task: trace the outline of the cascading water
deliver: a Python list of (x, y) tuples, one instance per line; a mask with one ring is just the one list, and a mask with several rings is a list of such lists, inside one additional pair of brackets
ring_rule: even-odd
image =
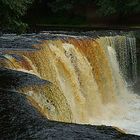
[[(131, 79), (131, 81), (135, 82), (137, 77), (136, 73), (136, 46), (134, 37), (126, 36), (119, 36), (100, 37), (96, 39), (86, 38), (76, 38), (72, 37), (64, 40), (45, 40), (39, 45), (35, 45), (34, 47), (37, 51), (3, 51), (0, 58), (0, 66), (34, 74), (43, 79), (49, 80), (51, 84), (39, 87), (35, 86), (18, 89), (29, 97), (29, 99), (38, 110), (50, 119), (59, 121), (79, 123), (102, 124), (113, 125), (121, 128), (130, 133), (140, 134), (140, 124), (139, 120), (140, 114), (140, 103), (139, 105), (140, 98), (138, 95), (132, 94), (128, 91), (126, 80)], [(129, 123), (132, 127), (128, 126)]]

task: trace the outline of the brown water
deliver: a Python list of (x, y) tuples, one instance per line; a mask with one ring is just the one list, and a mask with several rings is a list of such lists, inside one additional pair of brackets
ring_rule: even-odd
[[(34, 48), (40, 49), (36, 51), (15, 51), (10, 51), (3, 54), (3, 58), (0, 62), (0, 65), (7, 68), (34, 74), (43, 79), (49, 80), (52, 84), (44, 86), (39, 87), (27, 87), (19, 90), (28, 96), (30, 101), (42, 114), (46, 116), (50, 119), (59, 121), (81, 123), (100, 124), (104, 124), (117, 126), (121, 128), (126, 129), (126, 132), (135, 133), (139, 134), (139, 125), (136, 127), (134, 132), (128, 129), (127, 122), (123, 126), (122, 122), (125, 120), (129, 120), (129, 122), (133, 122), (134, 118), (130, 117), (132, 105), (131, 108), (128, 104), (131, 98), (135, 99), (137, 97), (139, 102), (139, 96), (131, 95), (127, 88), (127, 84), (124, 79), (129, 76), (129, 72), (130, 66), (131, 68), (131, 76), (134, 82), (136, 79), (136, 69), (135, 46), (134, 38), (129, 38), (125, 36), (117, 36), (113, 37), (101, 37), (97, 39), (80, 39), (70, 38), (64, 41), (62, 40), (52, 40), (44, 41), (39, 45), (35, 45)], [(20, 59), (18, 59), (12, 54), (16, 54)], [(130, 52), (126, 45), (129, 44)], [(131, 66), (129, 64), (132, 60)], [(137, 119), (139, 115), (135, 118)]]

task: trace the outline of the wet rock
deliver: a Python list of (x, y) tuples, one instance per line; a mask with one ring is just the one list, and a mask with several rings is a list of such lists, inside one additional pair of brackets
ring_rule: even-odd
[(31, 46), (39, 43), (43, 40), (58, 40), (56, 39), (67, 40), (69, 38), (80, 38), (78, 39), (85, 38), (96, 38), (106, 36), (124, 35), (128, 34), (128, 32), (116, 31), (108, 30), (106, 31), (95, 31), (79, 32), (57, 31), (46, 31), (38, 33), (39, 34), (34, 33), (30, 34), (26, 34), (18, 35), (18, 36), (15, 34), (4, 34), (1, 36), (0, 37), (0, 51), (3, 51), (4, 49), (8, 49), (19, 50), (17, 49), (24, 50), (37, 50)]
[(0, 48), (1, 48), (0, 50), (5, 49), (12, 48), (13, 50), (16, 49), (22, 49), (22, 50), (26, 49), (30, 50), (35, 49), (31, 46), (34, 44), (36, 44), (40, 42), (36, 39), (33, 39), (29, 37), (30, 38), (22, 36), (18, 36), (14, 34), (4, 34), (4, 35), (0, 37)]
[[(124, 134), (109, 126), (95, 126), (87, 125), (71, 124), (60, 122), (51, 121), (43, 117), (41, 113), (30, 104), (26, 98), (26, 96), (21, 93), (17, 92), (11, 90), (18, 88), (25, 87), (23, 86), (41, 85), (48, 83), (49, 85), (50, 81), (43, 80), (36, 76), (28, 73), (12, 70), (4, 68), (0, 68), (0, 140), (24, 140), (29, 139), (44, 140), (48, 139), (51, 140), (69, 140), (73, 139), (80, 140), (116, 140), (114, 139), (123, 140), (140, 140), (140, 136), (130, 135)], [(20, 36), (16, 36), (15, 34), (4, 35), (0, 36), (0, 53), (4, 50), (10, 49), (14, 50), (15, 49), (19, 49), (27, 51), (32, 50), (36, 50), (31, 46), (38, 43), (42, 40), (51, 39), (64, 39), (68, 38), (64, 35), (69, 33), (65, 33), (61, 32), (57, 33), (48, 33), (44, 32), (39, 34), (25, 34)], [(79, 33), (70, 33), (68, 37), (72, 36), (76, 36), (83, 35), (86, 37), (92, 37), (96, 38), (99, 36), (103, 36), (103, 33), (87, 32)], [(112, 31), (108, 34), (113, 35)], [(108, 35), (105, 32), (104, 35)]]
[(52, 83), (46, 80), (41, 79), (35, 75), (27, 73), (20, 71), (12, 70), (5, 68), (0, 68), (0, 88), (5, 89), (11, 90), (24, 87), (35, 85), (42, 85), (49, 84)]
[(24, 140), (28, 139), (45, 140), (75, 140), (73, 139), (80, 140), (132, 140), (140, 140), (140, 137), (134, 135), (130, 135), (124, 134), (111, 127), (103, 126), (96, 126), (86, 125), (72, 124), (50, 121), (46, 118), (45, 118), (33, 107), (31, 105), (27, 100), (25, 96), (20, 93), (16, 92), (7, 91), (7, 90), (0, 89), (0, 131), (0, 139), (3, 140)]

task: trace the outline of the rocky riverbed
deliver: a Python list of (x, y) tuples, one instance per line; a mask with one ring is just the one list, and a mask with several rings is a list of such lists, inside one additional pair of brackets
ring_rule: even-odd
[[(52, 121), (48, 119), (39, 112), (31, 103), (27, 96), (20, 91), (21, 88), (31, 87), (36, 86), (40, 87), (40, 86), (52, 84), (50, 81), (44, 80), (37, 76), (33, 74), (25, 72), (0, 67), (0, 72), (0, 128), (0, 139), (3, 140), (15, 140), (13, 139), (20, 140), (32, 139), (43, 140), (47, 139), (50, 140), (64, 140), (68, 139), (69, 140), (73, 139), (80, 140), (109, 140), (116, 140), (114, 139), (123, 140), (139, 140), (140, 138), (139, 136), (129, 134), (125, 134), (123, 131), (114, 128), (110, 126), (106, 126), (100, 125), (102, 126), (85, 125), (75, 124), (60, 122)], [(43, 39), (55, 39), (57, 38), (66, 39), (68, 36), (62, 35), (61, 36), (54, 32), (53, 35), (49, 33), (34, 34), (18, 36), (9, 34), (0, 37), (0, 62), (4, 61), (3, 60), (3, 54), (8, 51), (20, 51), (36, 51), (36, 49), (32, 48), (32, 45), (40, 43)], [(83, 37), (92, 37), (92, 33), (83, 33)], [(70, 36), (78, 36), (74, 33), (69, 35)], [(22, 58), (17, 58), (20, 59)]]
[[(1, 140), (11, 140), (18, 139), (16, 140), (34, 139), (43, 140), (48, 139), (48, 140), (52, 139), (57, 140), (67, 139), (86, 140), (90, 139), (94, 140), (111, 140), (115, 139), (122, 140), (136, 140), (140, 139), (140, 137), (135, 135), (125, 134), (110, 126), (98, 126), (86, 125), (74, 124), (52, 121), (51, 121), (46, 118), (39, 113), (36, 108), (33, 107), (30, 103), (26, 97), (26, 96), (21, 93), (17, 92), (17, 88), (29, 85), (31, 86), (31, 84), (36, 85), (44, 84), (44, 82), (48, 82), (46, 83), (49, 84), (48, 81), (43, 81), (35, 76), (30, 74), (25, 73), (12, 70), (4, 69), (0, 68), (0, 80), (1, 78), (0, 85), (0, 115), (1, 113), (0, 120), (0, 130), (1, 130), (0, 134)], [(5, 83), (6, 85), (3, 84)]]

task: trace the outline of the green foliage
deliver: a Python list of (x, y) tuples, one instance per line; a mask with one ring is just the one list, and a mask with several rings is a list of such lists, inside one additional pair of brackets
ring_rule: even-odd
[(96, 0), (97, 5), (99, 9), (98, 8), (98, 12), (100, 15), (107, 16), (115, 14), (121, 16), (121, 17), (135, 13), (139, 13), (140, 11), (140, 0)]
[(57, 12), (63, 10), (67, 11), (73, 8), (74, 6), (79, 5), (89, 5), (94, 2), (97, 6), (98, 15), (99, 14), (105, 16), (109, 16), (115, 14), (119, 15), (120, 16), (125, 16), (131, 14), (140, 12), (140, 0), (54, 0), (52, 1), (50, 0), (50, 2), (48, 2), (51, 8), (54, 12)]
[(54, 12), (63, 11), (67, 11), (72, 9), (73, 8), (75, 7), (73, 6), (80, 5), (89, 4), (87, 3), (92, 2), (92, 0), (55, 0), (48, 2), (50, 7), (51, 7), (52, 11)]
[(69, 10), (72, 9), (74, 2), (73, 0), (69, 1), (70, 0), (53, 0), (55, 1), (50, 1), (48, 4), (50, 8), (51, 6), (52, 11), (55, 13), (61, 11)]
[(25, 13), (28, 7), (33, 1), (34, 0), (0, 0), (0, 26), (3, 30), (4, 29), (12, 31), (21, 33), (25, 31), (27, 26), (27, 24), (23, 23), (21, 20), (21, 18)]

